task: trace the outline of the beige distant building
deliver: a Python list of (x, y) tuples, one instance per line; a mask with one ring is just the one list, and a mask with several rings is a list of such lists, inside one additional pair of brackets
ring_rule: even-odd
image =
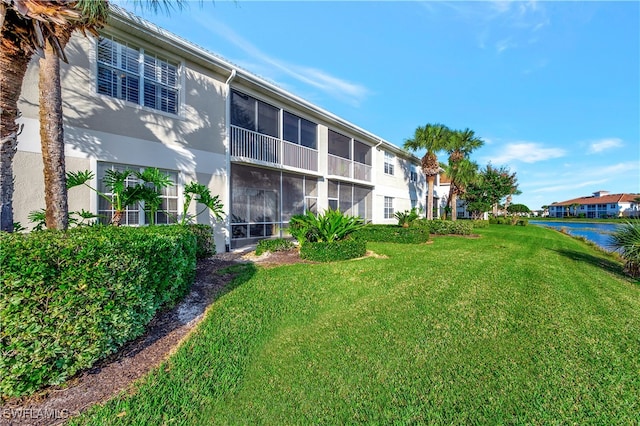
[[(225, 207), (226, 221), (215, 225), (217, 250), (245, 245), (261, 239), (280, 235), (292, 215), (331, 207), (376, 223), (395, 223), (394, 212), (425, 206), (426, 184), (417, 158), (369, 132), (284, 90), (220, 57), (127, 12), (116, 8), (100, 39), (73, 36), (66, 50), (70, 63), (62, 65), (63, 104), (65, 117), (66, 163), (67, 171), (90, 170), (97, 174), (93, 186), (98, 187), (107, 169), (157, 167), (169, 174), (176, 185), (163, 193), (163, 206), (156, 223), (170, 223), (181, 213), (184, 185), (194, 180), (207, 185), (213, 194), (220, 195)], [(33, 61), (27, 73), (19, 106), (24, 126), (14, 163), (16, 191), (14, 197), (15, 220), (28, 227), (27, 213), (44, 207), (43, 182), (38, 117), (38, 61)], [(86, 188), (72, 188), (69, 193), (70, 211), (83, 209), (109, 217), (112, 212), (108, 203)], [(145, 225), (145, 215), (141, 207), (130, 207), (123, 221), (126, 225)], [(213, 223), (210, 217), (203, 215), (197, 219), (203, 223)]]

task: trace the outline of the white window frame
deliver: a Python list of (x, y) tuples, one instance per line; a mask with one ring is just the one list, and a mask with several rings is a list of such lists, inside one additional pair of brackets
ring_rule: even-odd
[(385, 196), (384, 199), (384, 219), (393, 219), (394, 217), (394, 198), (392, 197)]
[[(120, 36), (118, 33), (101, 34), (99, 38), (96, 38), (92, 60), (94, 73), (94, 77), (92, 81), (94, 86), (94, 91), (98, 96), (121, 102), (132, 107), (141, 109), (175, 118), (182, 118), (182, 114), (184, 110), (184, 71), (184, 64), (182, 60), (163, 52), (159, 55), (158, 53), (159, 49), (147, 49), (143, 43), (130, 42), (126, 36)], [(135, 74), (138, 79), (138, 102), (135, 102), (105, 93), (99, 93), (98, 79), (100, 66), (110, 69), (120, 70), (120, 68), (107, 63), (103, 63), (99, 61), (99, 46), (100, 38), (107, 39), (119, 46), (125, 46), (138, 51), (138, 69)], [(157, 80), (152, 81), (156, 88), (156, 93), (159, 86), (165, 87), (176, 91), (176, 101), (175, 112), (159, 109), (154, 106), (150, 106), (144, 105), (144, 91), (145, 81), (150, 81), (145, 76), (145, 56), (149, 56), (162, 63), (175, 67), (175, 87), (171, 87)], [(132, 70), (127, 72), (133, 74)]]
[(395, 155), (387, 151), (384, 151), (384, 172), (385, 174), (393, 176), (394, 175), (395, 163)]

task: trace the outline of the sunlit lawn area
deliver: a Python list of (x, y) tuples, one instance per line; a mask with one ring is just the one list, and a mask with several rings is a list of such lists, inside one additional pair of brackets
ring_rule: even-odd
[(620, 265), (589, 246), (554, 231), (538, 227), (493, 226), (479, 231), (481, 238), (439, 237), (424, 245), (369, 244), (369, 249), (389, 258), (371, 258), (327, 264), (299, 264), (268, 269), (243, 267), (233, 290), (216, 302), (198, 329), (171, 359), (128, 394), (94, 409), (71, 424), (316, 424), (373, 423), (498, 424), (505, 423), (636, 424), (640, 419), (640, 285), (622, 277)]

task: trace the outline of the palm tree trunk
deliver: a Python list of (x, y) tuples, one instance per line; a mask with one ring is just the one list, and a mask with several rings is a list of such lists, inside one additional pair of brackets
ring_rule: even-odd
[[(59, 59), (51, 44), (47, 41), (45, 49), (45, 57), (40, 59), (39, 81), (40, 123), (41, 146), (44, 168), (45, 212), (45, 221), (47, 229), (55, 229), (66, 230), (68, 226), (68, 205), (66, 184), (62, 100)], [(62, 45), (66, 45), (66, 40), (60, 40)]]
[(0, 166), (0, 231), (13, 232), (13, 196), (14, 188), (13, 161), (17, 150), (18, 136), (21, 130), (16, 122), (19, 115), (17, 105), (23, 81), (31, 55), (10, 44), (9, 40), (0, 40)]
[(452, 191), (451, 196), (450, 194), (451, 210), (451, 220), (456, 222), (457, 218), (457, 195), (456, 191)]
[(433, 198), (434, 188), (435, 176), (429, 175), (431, 176), (427, 176), (428, 185), (427, 206), (427, 220), (432, 220), (433, 218)]

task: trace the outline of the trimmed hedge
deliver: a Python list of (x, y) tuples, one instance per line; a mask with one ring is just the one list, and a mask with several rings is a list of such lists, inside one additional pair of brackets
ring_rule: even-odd
[(416, 225), (428, 229), (430, 234), (439, 235), (469, 235), (473, 233), (473, 225), (471, 221), (458, 220), (456, 221), (436, 219), (432, 220), (426, 220), (422, 219), (415, 222)]
[(306, 242), (301, 245), (300, 250), (300, 258), (321, 262), (327, 262), (345, 260), (364, 256), (366, 253), (366, 241), (359, 239), (348, 239), (344, 240), (327, 242)]
[(296, 246), (291, 241), (281, 238), (276, 238), (274, 239), (265, 239), (259, 241), (256, 248), (255, 253), (258, 256), (266, 252), (273, 252), (290, 250)]
[(33, 232), (29, 234), (0, 233), (0, 395), (17, 396), (31, 393), (46, 385), (58, 384), (114, 351), (124, 343), (143, 334), (146, 326), (161, 305), (174, 303), (187, 292), (195, 276), (196, 256), (196, 238), (187, 228), (178, 226), (129, 227), (96, 226), (71, 229), (65, 233), (57, 231)]
[(429, 231), (423, 227), (410, 227), (406, 228), (396, 225), (375, 225), (369, 224), (357, 231), (353, 234), (354, 238), (361, 239), (370, 242), (384, 242), (408, 244), (418, 244), (427, 242), (429, 239)]
[(502, 216), (497, 217), (493, 217), (488, 220), (490, 224), (504, 225), (508, 225), (515, 226), (515, 225), (522, 226), (527, 226), (529, 222), (527, 218), (520, 218), (509, 216), (506, 217)]
[(197, 244), (196, 253), (197, 260), (198, 259), (209, 257), (217, 253), (213, 234), (213, 229), (211, 226), (203, 224), (189, 224), (188, 227), (195, 236)]
[(471, 220), (470, 222), (472, 225), (474, 229), (486, 228), (490, 226), (489, 220)]

